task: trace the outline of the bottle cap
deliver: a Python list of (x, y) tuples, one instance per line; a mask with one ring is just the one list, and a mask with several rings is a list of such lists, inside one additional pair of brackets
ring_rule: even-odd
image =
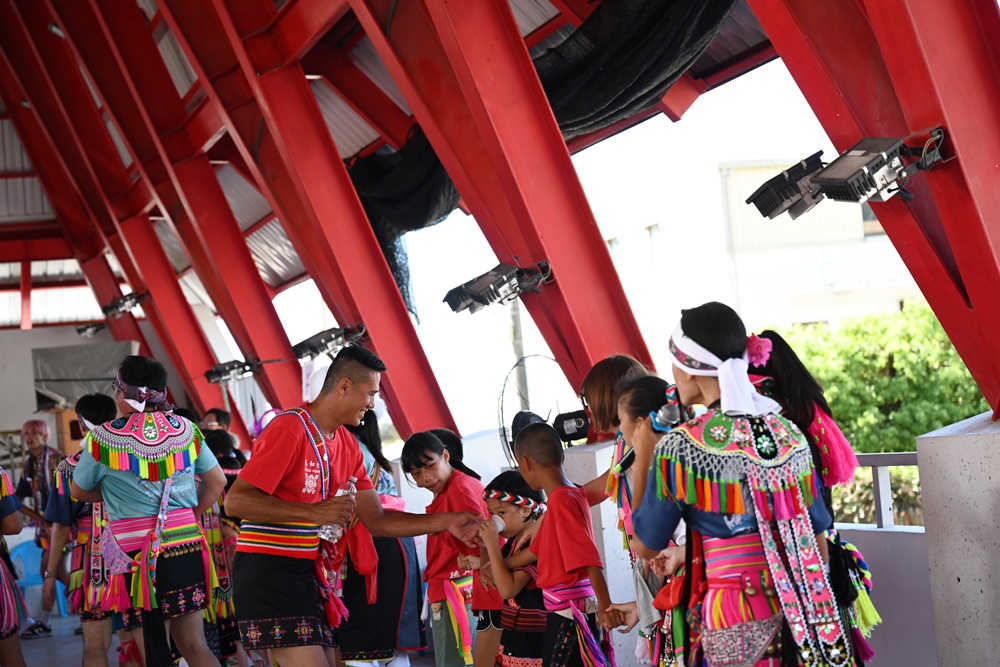
[(349, 478), (349, 482), (353, 484), (356, 484), (358, 480), (357, 479), (356, 477), (352, 476), (350, 477)]

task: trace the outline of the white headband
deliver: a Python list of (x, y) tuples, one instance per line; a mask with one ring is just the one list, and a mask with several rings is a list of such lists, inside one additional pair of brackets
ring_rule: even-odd
[(719, 379), (721, 398), (721, 408), (724, 414), (731, 416), (743, 415), (754, 416), (780, 412), (781, 408), (777, 402), (757, 392), (748, 375), (747, 352), (740, 358), (732, 358), (722, 361), (712, 353), (684, 334), (679, 322), (669, 341), (669, 349), (675, 363), (691, 375), (714, 377)]
[(96, 426), (93, 424), (88, 420), (86, 418), (80, 417), (80, 418), (83, 423), (88, 429), (92, 431), (96, 429)]

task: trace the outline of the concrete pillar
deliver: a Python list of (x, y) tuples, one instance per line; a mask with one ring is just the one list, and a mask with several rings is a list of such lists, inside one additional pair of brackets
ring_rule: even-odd
[(996, 571), (1000, 547), (1000, 423), (994, 422), (991, 413), (985, 413), (917, 438), (917, 448), (920, 472), (938, 663), (941, 667), (998, 664), (1000, 659), (1000, 587), (1000, 575)]

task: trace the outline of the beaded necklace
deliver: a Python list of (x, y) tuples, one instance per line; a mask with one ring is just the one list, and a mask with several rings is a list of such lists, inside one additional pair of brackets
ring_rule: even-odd
[[(328, 450), (325, 437), (312, 416), (305, 408), (296, 407), (281, 413), (298, 417), (308, 435), (320, 470), (321, 486), (321, 497), (324, 501), (329, 495), (330, 478)], [(322, 455), (320, 450), (322, 445)]]

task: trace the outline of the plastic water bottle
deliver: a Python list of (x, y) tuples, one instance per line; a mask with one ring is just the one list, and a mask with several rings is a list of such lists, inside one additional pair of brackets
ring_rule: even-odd
[[(344, 527), (339, 524), (324, 524), (319, 527), (318, 534), (320, 538), (332, 542), (336, 542), (342, 535), (344, 531)], [(350, 494), (355, 499), (357, 491), (356, 487), (357, 477), (350, 477), (348, 481), (343, 484), (339, 487), (335, 497), (339, 497)]]

